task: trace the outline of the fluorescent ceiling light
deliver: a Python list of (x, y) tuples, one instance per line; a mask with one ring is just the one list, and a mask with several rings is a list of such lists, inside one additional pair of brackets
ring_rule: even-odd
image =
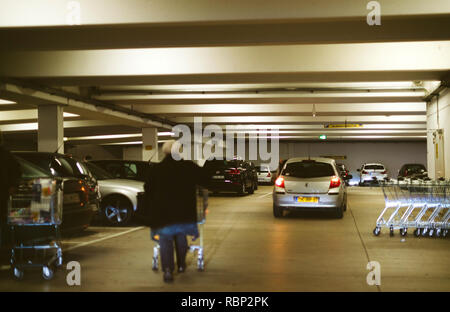
[(129, 138), (140, 137), (143, 135), (141, 134), (116, 134), (114, 135), (102, 135), (90, 136), (74, 137), (70, 137), (69, 136), (68, 141), (83, 140), (97, 140), (108, 139), (112, 139)]
[(17, 104), (16, 102), (2, 99), (0, 99), (0, 105), (5, 104)]
[(77, 114), (67, 113), (69, 112), (64, 112), (63, 115), (63, 117), (79, 117), (81, 116)]
[(174, 133), (172, 132), (158, 132), (158, 136), (174, 136)]
[[(130, 142), (123, 142), (113, 143), (109, 143), (99, 144), (102, 145), (142, 145), (143, 143), (143, 141), (132, 141)], [(158, 140), (158, 143), (163, 143), (171, 140)]]

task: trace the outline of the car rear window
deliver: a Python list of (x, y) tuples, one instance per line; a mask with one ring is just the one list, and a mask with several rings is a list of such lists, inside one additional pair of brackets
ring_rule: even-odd
[(380, 165), (365, 165), (364, 168), (366, 170), (383, 170), (385, 169), (384, 166)]
[(269, 172), (269, 167), (265, 166), (257, 166), (256, 168), (258, 172)]
[(421, 173), (422, 171), (426, 171), (426, 170), (425, 166), (418, 164), (416, 165), (408, 165), (404, 168), (410, 173)]
[(210, 169), (216, 169), (231, 168), (235, 168), (239, 166), (239, 165), (238, 161), (234, 160), (229, 161), (227, 160), (208, 160), (207, 162), (206, 160), (204, 167)]
[(303, 162), (298, 162), (288, 163), (282, 173), (282, 175), (287, 176), (299, 178), (312, 178), (323, 177), (334, 176), (335, 174), (333, 167), (329, 163), (305, 161), (301, 161)]

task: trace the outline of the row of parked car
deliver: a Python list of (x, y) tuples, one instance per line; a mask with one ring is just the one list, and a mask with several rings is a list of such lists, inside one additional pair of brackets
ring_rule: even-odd
[(62, 181), (63, 189), (63, 220), (61, 228), (63, 233), (75, 232), (87, 228), (94, 218), (100, 218), (109, 225), (125, 225), (131, 220), (138, 207), (138, 195), (144, 191), (144, 184), (145, 172), (150, 164), (146, 162), (130, 161), (99, 161), (85, 162), (79, 161), (68, 155), (54, 153), (32, 152), (13, 152), (22, 167), (24, 179), (43, 177), (51, 177)]
[[(125, 225), (129, 223), (138, 209), (142, 197), (147, 170), (153, 164), (142, 161), (112, 160), (93, 160), (85, 162), (76, 159), (69, 155), (55, 153), (35, 152), (13, 152), (23, 169), (23, 178), (28, 179), (42, 177), (51, 177), (62, 181), (63, 189), (63, 216), (62, 231), (66, 233), (79, 231), (88, 227), (94, 218), (99, 218), (108, 225)], [(212, 174), (208, 187), (213, 193), (226, 192), (235, 192), (241, 194), (252, 194), (258, 187), (258, 182), (272, 183), (275, 175), (267, 166), (256, 166), (251, 161), (237, 160), (215, 160), (207, 161), (204, 166)]]

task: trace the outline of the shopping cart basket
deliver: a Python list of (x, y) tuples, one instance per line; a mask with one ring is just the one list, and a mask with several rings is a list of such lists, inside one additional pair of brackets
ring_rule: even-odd
[(427, 236), (446, 237), (448, 234), (450, 214), (450, 182), (446, 181), (430, 181), (417, 180), (405, 182), (384, 182), (380, 184), (382, 188), (385, 200), (385, 206), (378, 218), (376, 224), (373, 234), (379, 236), (382, 227), (389, 228), (390, 236), (393, 236), (395, 230), (399, 230), (402, 237), (406, 236), (409, 228), (415, 228), (414, 236)]
[[(201, 187), (197, 187), (197, 221), (199, 233), (198, 241), (198, 245), (191, 244), (189, 247), (189, 251), (197, 254), (197, 267), (198, 271), (204, 271), (205, 264), (204, 261), (204, 255), (203, 226), (206, 220), (206, 210), (208, 206), (208, 195), (209, 193), (207, 189)], [(157, 237), (152, 237), (155, 243), (153, 250), (152, 264), (152, 268), (155, 272), (159, 267), (159, 252), (160, 248), (159, 243), (159, 237), (155, 236)]]
[(24, 270), (28, 268), (41, 268), (44, 279), (48, 280), (52, 279), (56, 268), (62, 265), (62, 252), (60, 240), (60, 226), (62, 219), (62, 192), (61, 181), (49, 178), (38, 178), (22, 182), (15, 193), (10, 198), (8, 204), (8, 223), (10, 231), (11, 245), (11, 269), (14, 276), (18, 279), (22, 279), (24, 275)]

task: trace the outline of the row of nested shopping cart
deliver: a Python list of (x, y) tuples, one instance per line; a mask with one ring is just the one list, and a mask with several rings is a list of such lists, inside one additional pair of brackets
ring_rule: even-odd
[(401, 236), (406, 236), (409, 230), (414, 228), (414, 236), (419, 237), (447, 237), (450, 227), (449, 221), (450, 217), (450, 181), (413, 180), (411, 181), (387, 181), (380, 183), (382, 188), (385, 200), (385, 206), (378, 218), (373, 233), (376, 237), (381, 233), (381, 229), (385, 228), (389, 229), (390, 236), (394, 236), (394, 231), (399, 230)]

